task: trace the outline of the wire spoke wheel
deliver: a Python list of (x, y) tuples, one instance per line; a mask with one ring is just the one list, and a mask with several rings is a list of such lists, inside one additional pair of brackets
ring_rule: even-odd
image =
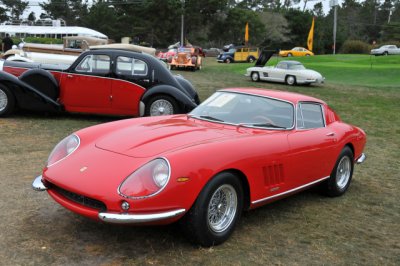
[(222, 232), (226, 230), (231, 224), (235, 217), (237, 209), (237, 195), (236, 191), (232, 186), (228, 184), (224, 184), (217, 189), (213, 194), (210, 200), (208, 207), (208, 224), (211, 230), (215, 232)]
[(349, 157), (345, 156), (344, 158), (343, 156), (339, 163), (336, 172), (336, 183), (339, 189), (344, 189), (346, 186), (350, 178), (351, 174), (351, 163)]
[(2, 90), (0, 88), (0, 112), (6, 109), (6, 108), (8, 104), (8, 97), (6, 93)]
[(153, 102), (150, 107), (150, 116), (170, 115), (174, 114), (174, 108), (172, 104), (172, 103), (167, 100), (163, 99), (160, 99)]

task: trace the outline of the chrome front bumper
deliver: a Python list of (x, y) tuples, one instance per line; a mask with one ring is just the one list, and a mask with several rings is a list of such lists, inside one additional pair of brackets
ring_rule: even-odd
[(42, 181), (42, 175), (38, 176), (37, 176), (34, 180), (32, 184), (32, 188), (36, 191), (43, 191), (47, 190), (47, 188)]
[[(135, 224), (153, 222), (171, 218), (178, 216), (185, 213), (186, 209), (176, 209), (178, 210), (167, 211), (167, 212), (144, 214), (139, 214), (117, 213), (113, 213), (101, 212), (97, 215), (99, 219), (105, 222), (119, 224)], [(35, 191), (44, 191), (48, 189), (44, 184), (42, 180), (42, 174), (34, 179), (32, 186)]]
[(359, 164), (363, 163), (366, 159), (367, 157), (363, 152), (360, 156), (360, 157), (357, 158), (356, 163)]
[(119, 213), (110, 213), (100, 212), (98, 216), (100, 220), (104, 221), (105, 222), (119, 224), (135, 224), (153, 222), (171, 218), (175, 217), (184, 213), (186, 209), (179, 209), (175, 210), (166, 212), (149, 214), (131, 214), (125, 213), (127, 214)]

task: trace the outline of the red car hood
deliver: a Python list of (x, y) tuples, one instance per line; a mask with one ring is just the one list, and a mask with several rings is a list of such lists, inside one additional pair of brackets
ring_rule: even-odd
[(204, 122), (189, 120), (182, 118), (171, 117), (165, 120), (158, 120), (131, 126), (124, 127), (113, 131), (100, 138), (96, 143), (96, 147), (121, 154), (134, 157), (149, 157), (158, 155), (168, 151), (176, 150), (190, 146), (196, 145), (222, 138), (227, 137), (227, 134), (222, 132), (222, 126), (209, 123), (206, 126)]

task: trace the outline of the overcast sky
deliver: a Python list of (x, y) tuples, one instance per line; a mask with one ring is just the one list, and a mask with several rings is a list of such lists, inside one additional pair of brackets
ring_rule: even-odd
[[(38, 19), (40, 15), (44, 11), (40, 8), (39, 3), (47, 2), (47, 0), (28, 0), (29, 4), (29, 6), (28, 7), (24, 13), (24, 18), (27, 18), (28, 16), (32, 11), (35, 12), (35, 15)], [(329, 0), (309, 0), (309, 2), (307, 4), (307, 9), (313, 9), (313, 6), (317, 3), (321, 1), (322, 1), (324, 8), (324, 12), (327, 13), (328, 13), (330, 8), (329, 5)], [(301, 10), (303, 7), (304, 3), (302, 0), (298, 6)], [(339, 3), (341, 3), (341, 0), (339, 0)]]

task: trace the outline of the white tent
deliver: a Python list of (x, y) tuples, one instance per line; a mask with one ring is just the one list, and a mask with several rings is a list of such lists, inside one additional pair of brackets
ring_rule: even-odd
[(22, 38), (27, 37), (38, 37), (55, 38), (60, 39), (66, 36), (87, 36), (100, 38), (104, 39), (108, 39), (107, 36), (97, 31), (88, 28), (75, 26), (30, 26), (0, 25), (0, 36), (4, 37), (7, 32), (11, 36)]

